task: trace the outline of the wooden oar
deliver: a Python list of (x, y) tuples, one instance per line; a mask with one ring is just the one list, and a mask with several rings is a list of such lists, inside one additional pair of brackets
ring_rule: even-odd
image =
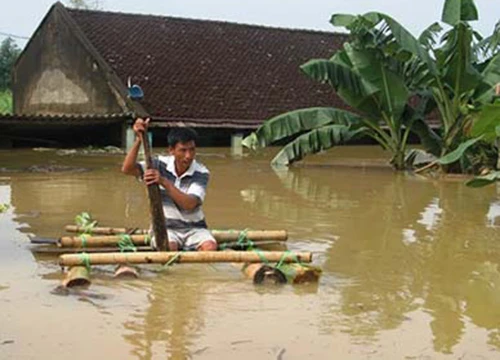
[[(150, 211), (152, 226), (157, 248), (160, 251), (168, 251), (169, 249), (168, 237), (162, 203), (160, 190), (158, 184), (150, 184), (148, 187), (148, 194)], [(146, 165), (146, 169), (153, 169), (150, 149), (148, 140), (143, 132), (139, 133), (143, 146)]]

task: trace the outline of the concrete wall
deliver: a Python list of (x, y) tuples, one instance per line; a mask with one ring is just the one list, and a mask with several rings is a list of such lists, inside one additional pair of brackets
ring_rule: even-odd
[(106, 81), (101, 68), (91, 55), (81, 44), (65, 22), (61, 13), (57, 8), (53, 8), (29, 43), (26, 49), (21, 56), (14, 71), (13, 85), (14, 91), (14, 112), (21, 114), (33, 114), (37, 113), (50, 114), (94, 114), (119, 113), (123, 111), (118, 102), (117, 98)]

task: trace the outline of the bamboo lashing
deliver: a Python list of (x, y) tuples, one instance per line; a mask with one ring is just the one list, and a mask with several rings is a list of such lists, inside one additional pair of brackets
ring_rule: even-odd
[(312, 252), (298, 252), (294, 253), (290, 252), (260, 251), (208, 251), (206, 252), (168, 252), (114, 253), (103, 253), (83, 254), (67, 254), (59, 256), (59, 264), (62, 266), (76, 266), (88, 264), (93, 265), (124, 264), (165, 264), (175, 258), (175, 261), (179, 263), (224, 263), (239, 262), (247, 263), (276, 262), (289, 263), (299, 261), (303, 263), (310, 263), (312, 260)]

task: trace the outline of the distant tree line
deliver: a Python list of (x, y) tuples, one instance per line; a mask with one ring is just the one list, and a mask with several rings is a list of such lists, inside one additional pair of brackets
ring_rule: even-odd
[(77, 9), (93, 10), (97, 10), (102, 8), (102, 1), (98, 0), (92, 0), (94, 1), (88, 0), (68, 0), (67, 3), (68, 6)]
[(10, 37), (7, 37), (0, 45), (0, 92), (2, 92), (11, 89), (12, 82), (11, 74), (14, 64), (18, 57), (21, 51), (14, 40)]

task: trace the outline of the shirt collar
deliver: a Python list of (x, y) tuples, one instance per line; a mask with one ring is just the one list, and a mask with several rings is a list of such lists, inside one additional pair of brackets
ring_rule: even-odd
[(166, 166), (167, 170), (175, 176), (179, 178), (181, 178), (185, 176), (191, 176), (194, 174), (195, 168), (195, 164), (196, 160), (194, 159), (190, 165), (190, 167), (179, 177), (176, 172), (175, 165), (175, 160), (174, 156), (170, 155), (171, 156), (168, 156), (165, 162), (166, 162)]

